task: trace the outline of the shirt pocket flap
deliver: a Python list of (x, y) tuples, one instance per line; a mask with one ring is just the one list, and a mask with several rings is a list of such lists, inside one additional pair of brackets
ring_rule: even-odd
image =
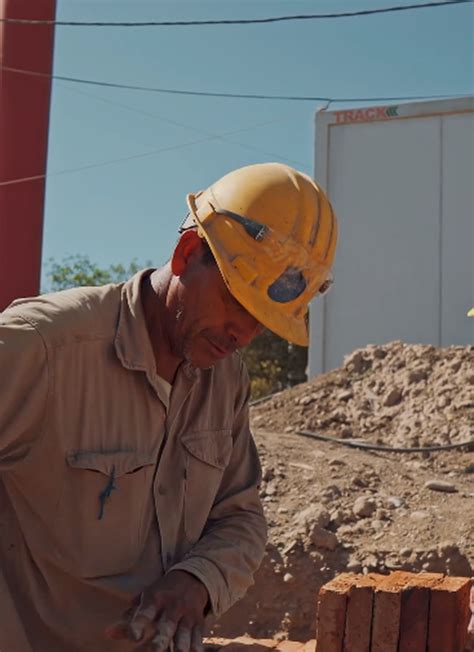
[(148, 452), (143, 452), (128, 450), (123, 451), (104, 452), (86, 451), (77, 451), (71, 452), (66, 455), (66, 459), (69, 466), (73, 468), (97, 471), (109, 476), (113, 474), (117, 478), (125, 474), (134, 472), (141, 468), (155, 463), (155, 459), (153, 455)]
[(229, 462), (232, 452), (233, 445), (230, 428), (225, 430), (209, 430), (190, 433), (182, 437), (182, 444), (189, 454), (199, 460), (216, 468), (224, 469)]

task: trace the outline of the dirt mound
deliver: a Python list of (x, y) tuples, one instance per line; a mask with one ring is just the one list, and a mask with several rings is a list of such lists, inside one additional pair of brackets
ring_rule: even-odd
[(264, 467), (261, 493), (269, 525), (269, 539), (265, 559), (249, 594), (214, 626), (214, 632), (232, 637), (241, 634), (308, 640), (314, 636), (316, 595), (321, 585), (342, 571), (385, 572), (396, 569), (439, 572), (465, 576), (474, 575), (474, 456), (472, 447), (433, 453), (392, 453), (351, 449), (335, 443), (307, 439), (296, 434), (296, 430), (309, 430), (350, 441), (360, 440), (383, 445), (408, 447), (460, 443), (474, 440), (474, 347), (439, 348), (395, 342), (382, 346), (370, 346), (348, 355), (342, 368), (275, 395), (251, 409), (251, 422)]
[(316, 431), (343, 438), (359, 438), (391, 446), (424, 446), (464, 442), (474, 439), (474, 346), (441, 348), (424, 345), (411, 345), (395, 342), (382, 346), (370, 346), (356, 351), (345, 358), (343, 368), (318, 377), (314, 380), (278, 394), (253, 408), (252, 421), (254, 426), (288, 432), (299, 429)]

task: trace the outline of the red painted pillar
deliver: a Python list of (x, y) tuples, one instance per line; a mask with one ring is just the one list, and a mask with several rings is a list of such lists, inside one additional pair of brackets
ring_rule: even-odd
[[(54, 26), (0, 22), (0, 29), (0, 311), (17, 297), (36, 295), (39, 289), (45, 191), (45, 179), (40, 177), (46, 173), (49, 113), (50, 108), (51, 82), (50, 78), (15, 73), (1, 68), (6, 67), (43, 73), (52, 74)], [(56, 0), (0, 0), (0, 19), (55, 20)], [(16, 183), (7, 183), (17, 179), (37, 176), (41, 178)]]

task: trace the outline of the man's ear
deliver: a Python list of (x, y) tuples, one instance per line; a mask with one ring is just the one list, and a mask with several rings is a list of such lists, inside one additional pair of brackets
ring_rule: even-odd
[(171, 267), (172, 273), (176, 276), (181, 276), (186, 270), (191, 262), (201, 255), (202, 247), (202, 240), (195, 229), (183, 232), (174, 250), (171, 260)]

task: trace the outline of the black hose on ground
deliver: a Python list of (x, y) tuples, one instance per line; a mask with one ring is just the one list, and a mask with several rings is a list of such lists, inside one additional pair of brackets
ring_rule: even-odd
[(458, 449), (466, 447), (469, 449), (474, 448), (474, 440), (459, 443), (443, 445), (420, 447), (391, 447), (387, 446), (347, 440), (346, 439), (336, 438), (305, 430), (297, 430), (295, 434), (311, 438), (338, 444), (353, 448), (357, 448), (365, 450), (371, 450), (388, 452), (405, 453), (430, 452)]

